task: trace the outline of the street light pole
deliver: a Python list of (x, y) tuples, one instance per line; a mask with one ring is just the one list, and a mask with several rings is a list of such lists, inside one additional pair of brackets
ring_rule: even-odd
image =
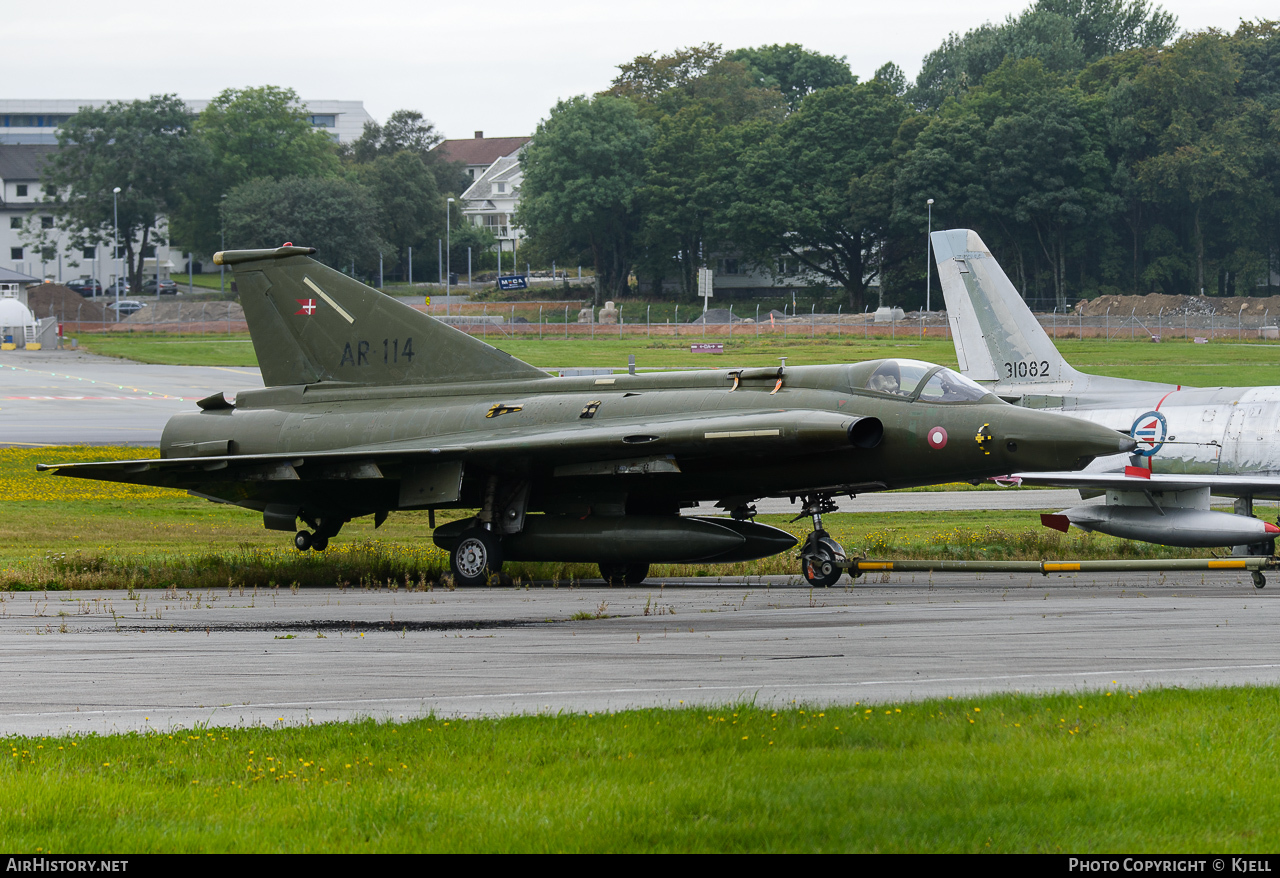
[[(120, 187), (113, 188), (113, 262), (118, 261), (119, 257), (118, 236), (118, 195), (121, 191)], [(118, 270), (115, 286), (116, 290), (115, 315), (116, 322), (119, 322), (120, 278), (120, 274)]]
[(931, 278), (932, 274), (931, 255), (931, 211), (934, 200), (931, 198), (927, 200), (928, 212), (928, 225), (927, 238), (926, 267), (927, 288), (926, 303), (926, 313), (931, 312)]
[[(225, 251), (225, 203), (226, 193), (221, 196), (222, 201), (220, 204), (220, 223), (221, 249)], [(225, 265), (220, 265), (220, 291), (225, 299)]]
[(446, 268), (445, 270), (446, 302), (450, 293), (451, 271), (451, 207), (455, 200), (453, 197), (448, 197), (446, 208), (446, 245), (445, 254)]

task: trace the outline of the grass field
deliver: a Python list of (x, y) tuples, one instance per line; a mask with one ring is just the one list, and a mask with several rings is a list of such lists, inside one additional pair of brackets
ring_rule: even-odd
[[(953, 343), (944, 339), (795, 339), (716, 339), (725, 343), (724, 355), (693, 354), (686, 339), (628, 337), (621, 339), (601, 336), (594, 339), (535, 339), (491, 337), (488, 341), (517, 357), (544, 368), (595, 367), (626, 368), (629, 355), (635, 355), (638, 368), (719, 368), (776, 364), (783, 355), (791, 366), (851, 362), (884, 357), (907, 357), (956, 366)], [(1199, 386), (1244, 386), (1271, 380), (1280, 364), (1280, 345), (1267, 343), (1240, 344), (1222, 341), (1201, 345), (1178, 341), (1155, 344), (1125, 340), (1061, 339), (1058, 345), (1065, 358), (1080, 370), (1105, 375)], [(177, 337), (110, 334), (80, 334), (79, 343), (91, 352), (149, 363), (176, 365), (253, 366), (258, 362), (248, 336)]]
[(1114, 688), (1092, 693), (947, 699), (915, 703), (802, 706), (775, 711), (750, 706), (488, 719), (424, 719), (398, 724), (357, 723), (288, 728), (167, 730), (110, 737), (8, 738), (0, 767), (0, 839), (10, 851), (64, 855), (78, 852), (741, 851), (1238, 853), (1275, 850), (1280, 843), (1280, 751), (1274, 732), (1280, 690), (1273, 688), (1140, 692)]

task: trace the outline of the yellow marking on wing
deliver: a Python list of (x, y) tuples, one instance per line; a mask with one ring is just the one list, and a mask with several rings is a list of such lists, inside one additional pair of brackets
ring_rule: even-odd
[(781, 432), (777, 429), (770, 430), (733, 431), (721, 432), (708, 432), (704, 434), (704, 439), (741, 438), (779, 436)]

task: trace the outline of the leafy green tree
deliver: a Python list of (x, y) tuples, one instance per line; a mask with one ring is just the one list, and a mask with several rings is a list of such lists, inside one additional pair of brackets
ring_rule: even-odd
[(370, 163), (356, 166), (354, 175), (367, 189), (378, 208), (378, 228), (380, 236), (390, 248), (383, 255), (403, 273), (410, 248), (423, 252), (423, 245), (444, 236), (445, 224), (444, 211), (445, 203), (434, 176), (418, 151), (402, 150), (393, 154), (376, 156)]
[(769, 267), (778, 256), (785, 256), (844, 287), (852, 308), (863, 309), (867, 287), (880, 273), (879, 254), (890, 222), (891, 202), (886, 193), (891, 191), (894, 137), (911, 110), (880, 79), (864, 83), (818, 90), (805, 98), (798, 109), (742, 153), (736, 180), (737, 198), (727, 211), (729, 236), (757, 265)]
[(619, 296), (625, 289), (637, 256), (637, 240), (643, 216), (641, 190), (645, 182), (645, 155), (653, 137), (652, 126), (642, 118), (634, 101), (602, 94), (592, 99), (581, 97), (559, 102), (547, 119), (542, 122), (520, 158), (525, 175), (516, 221), (536, 240), (541, 251), (553, 257), (574, 255), (585, 249), (591, 250), (598, 280), (598, 295)]
[(727, 60), (743, 63), (752, 73), (761, 86), (779, 90), (793, 111), (807, 95), (824, 88), (853, 85), (856, 79), (851, 72), (845, 57), (826, 56), (806, 49), (798, 44), (774, 45), (735, 50), (725, 56)]
[(194, 127), (200, 146), (199, 161), (173, 222), (174, 234), (200, 252), (212, 252), (220, 246), (219, 206), (222, 196), (245, 182), (267, 178), (337, 176), (342, 172), (336, 144), (324, 130), (312, 127), (305, 106), (291, 89), (268, 86), (224, 90), (197, 117)]
[(287, 242), (318, 248), (317, 259), (342, 270), (354, 265), (366, 268), (376, 266), (379, 252), (391, 249), (377, 234), (379, 216), (377, 204), (367, 189), (354, 181), (332, 177), (305, 177), (291, 176), (280, 179), (260, 178), (243, 183), (231, 190), (223, 206), (228, 248), (253, 249), (280, 246)]
[[(118, 240), (124, 255), (127, 277), (136, 290), (141, 287), (143, 258), (147, 251), (165, 242), (164, 217), (175, 208), (190, 177), (193, 161), (192, 114), (176, 95), (163, 95), (130, 102), (113, 102), (99, 108), (84, 107), (58, 130), (60, 148), (45, 165), (41, 181), (47, 193), (46, 205), (56, 217), (56, 224), (75, 248), (111, 242), (117, 224), (113, 204), (118, 202)], [(121, 191), (114, 203), (112, 191), (119, 186)]]
[(660, 290), (662, 282), (675, 274), (687, 299), (695, 295), (697, 269), (707, 262), (711, 250), (722, 242), (723, 208), (733, 198), (735, 128), (751, 120), (782, 121), (786, 107), (778, 87), (760, 85), (760, 76), (738, 61), (726, 60), (706, 46), (681, 50), (657, 59), (644, 55), (623, 69), (677, 69), (680, 76), (649, 77), (644, 81), (666, 85), (662, 91), (632, 90), (629, 97), (638, 103), (642, 117), (654, 121), (654, 137), (646, 153), (645, 184), (641, 191), (644, 221), (641, 230), (637, 273)]
[(375, 121), (365, 122), (361, 136), (351, 146), (350, 153), (353, 160), (359, 163), (369, 163), (379, 157), (390, 156), (402, 151), (415, 153), (426, 162), (430, 162), (431, 150), (443, 140), (443, 136), (435, 129), (434, 125), (419, 112), (410, 110), (397, 110), (391, 114), (384, 126)]
[(1138, 128), (1149, 138), (1151, 154), (1135, 163), (1134, 171), (1149, 200), (1188, 207), (1196, 267), (1195, 288), (1197, 292), (1205, 287), (1206, 239), (1203, 222), (1206, 211), (1238, 201), (1252, 185), (1259, 144), (1253, 142), (1235, 90), (1240, 71), (1239, 59), (1226, 36), (1213, 31), (1184, 37), (1141, 72), (1134, 82), (1141, 106), (1137, 119)]
[(1007, 59), (1038, 58), (1048, 71), (1063, 73), (1081, 71), (1088, 63), (1127, 48), (1163, 46), (1176, 32), (1176, 18), (1145, 0), (1038, 0), (1016, 18), (1010, 14), (1002, 25), (985, 24), (960, 36), (952, 32), (940, 47), (926, 56), (910, 98), (922, 107), (939, 108), (947, 97), (960, 97), (966, 89), (980, 85), (986, 75), (997, 69)]

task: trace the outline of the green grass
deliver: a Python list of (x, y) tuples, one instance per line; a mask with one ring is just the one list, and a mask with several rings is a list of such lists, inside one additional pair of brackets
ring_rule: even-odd
[(1117, 689), (1041, 697), (1014, 695), (770, 711), (747, 705), (491, 719), (424, 719), (398, 724), (357, 723), (288, 728), (163, 730), (118, 736), (7, 738), (0, 769), (0, 837), (11, 852), (65, 854), (81, 852), (758, 851), (1237, 853), (1274, 850), (1280, 843), (1280, 747), (1273, 732), (1280, 694), (1276, 688), (1141, 692)]
[[(776, 364), (780, 356), (787, 356), (789, 365), (844, 363), (884, 357), (907, 357), (956, 366), (952, 342), (939, 338), (868, 339), (800, 338), (783, 339), (780, 335), (715, 340), (725, 343), (724, 355), (690, 353), (689, 345), (702, 340), (700, 334), (677, 338), (609, 337), (603, 331), (595, 338), (510, 338), (494, 333), (486, 340), (517, 357), (544, 368), (597, 367), (625, 369), (630, 355), (635, 355), (638, 369), (719, 368)], [(1060, 339), (1058, 345), (1066, 359), (1081, 370), (1102, 375), (1202, 386), (1247, 386), (1266, 381), (1280, 365), (1280, 345), (1269, 343), (1238, 344), (1227, 340), (1198, 345), (1176, 340), (1156, 345), (1145, 342)], [(247, 334), (185, 337), (146, 334), (80, 334), (80, 344), (91, 352), (149, 363), (215, 366), (255, 366), (256, 356)]]

